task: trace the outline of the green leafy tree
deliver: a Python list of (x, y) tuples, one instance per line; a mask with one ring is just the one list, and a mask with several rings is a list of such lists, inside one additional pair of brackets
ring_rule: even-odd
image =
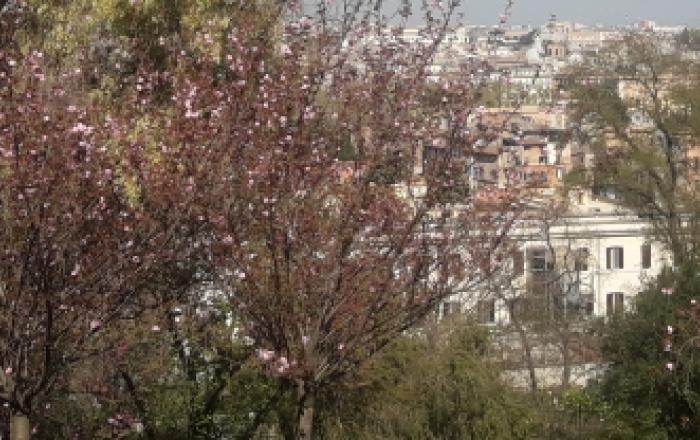
[(603, 333), (603, 352), (609, 366), (600, 386), (600, 394), (616, 413), (626, 435), (619, 438), (644, 438), (695, 439), (700, 435), (700, 361), (697, 357), (698, 345), (698, 327), (691, 311), (700, 298), (699, 279), (694, 267), (685, 267), (674, 272), (666, 271), (637, 297), (634, 311), (613, 320)]
[(487, 332), (471, 324), (452, 323), (439, 329), (426, 329), (427, 335), (404, 336), (376, 359), (353, 380), (326, 393), (319, 408), (324, 408), (318, 421), (325, 438), (392, 439), (516, 439), (527, 438), (531, 428), (532, 415), (519, 392), (509, 389), (500, 381), (498, 370), (486, 360), (489, 344)]
[(582, 144), (587, 145), (595, 156), (595, 166), (587, 177), (597, 194), (610, 197), (651, 220), (657, 237), (663, 241), (679, 263), (695, 259), (695, 252), (689, 252), (688, 242), (697, 242), (698, 233), (697, 214), (698, 210), (697, 187), (688, 153), (698, 140), (699, 128), (700, 83), (696, 64), (685, 59), (680, 52), (669, 50), (650, 36), (630, 35), (618, 44), (588, 61), (577, 74), (576, 86), (573, 91), (573, 117), (579, 124), (578, 133)]

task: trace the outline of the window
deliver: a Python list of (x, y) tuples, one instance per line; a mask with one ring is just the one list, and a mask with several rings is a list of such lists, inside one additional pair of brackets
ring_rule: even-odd
[(647, 269), (651, 267), (651, 245), (649, 244), (645, 244), (641, 246), (641, 265), (643, 269)]
[(507, 303), (511, 319), (517, 321), (527, 319), (529, 309), (528, 298), (519, 297), (511, 300)]
[(491, 323), (495, 322), (495, 301), (492, 299), (488, 300), (480, 300), (477, 305), (478, 321), (481, 323)]
[(624, 253), (622, 247), (611, 247), (606, 249), (606, 269), (624, 269)]
[(616, 314), (622, 313), (624, 310), (624, 293), (607, 293), (606, 314), (608, 316), (612, 316)]
[(546, 249), (542, 248), (537, 248), (528, 250), (529, 268), (531, 272), (542, 272), (547, 270), (551, 263), (548, 264), (547, 257), (547, 253)]
[(452, 315), (459, 314), (461, 310), (461, 306), (459, 302), (457, 301), (447, 301), (443, 303), (442, 308), (442, 315), (443, 317), (447, 317)]
[(594, 312), (594, 298), (592, 294), (584, 294), (582, 295), (581, 295), (583, 311), (584, 312), (586, 316), (593, 316)]
[(524, 274), (524, 256), (523, 251), (517, 250), (512, 253), (513, 271), (514, 275), (518, 276)]
[(589, 252), (588, 248), (580, 248), (576, 250), (574, 268), (575, 271), (580, 272), (588, 271), (588, 264)]

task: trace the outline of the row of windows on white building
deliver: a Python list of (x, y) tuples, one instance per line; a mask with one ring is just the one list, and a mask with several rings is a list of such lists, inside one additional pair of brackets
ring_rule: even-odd
[[(627, 237), (628, 245), (611, 243), (598, 249), (602, 261), (597, 261), (589, 247), (580, 246), (572, 249), (573, 263), (568, 274), (559, 277), (570, 283), (578, 283), (573, 290), (570, 286), (566, 287), (567, 292), (575, 291), (578, 296), (576, 309), (585, 316), (610, 316), (623, 311), (642, 288), (645, 277), (656, 275), (667, 259), (659, 244), (652, 245), (640, 237)], [(512, 311), (505, 304), (505, 299), (489, 295), (487, 291), (486, 295), (478, 294), (479, 299), (476, 303), (468, 297), (454, 298), (443, 303), (438, 315), (442, 316), (471, 311), (475, 312), (479, 320), (484, 323), (503, 323), (509, 321), (508, 313)], [(557, 269), (549, 255), (549, 248), (535, 244), (515, 253), (512, 258), (512, 266), (513, 276), (525, 279)], [(603, 240), (614, 242), (614, 238)]]

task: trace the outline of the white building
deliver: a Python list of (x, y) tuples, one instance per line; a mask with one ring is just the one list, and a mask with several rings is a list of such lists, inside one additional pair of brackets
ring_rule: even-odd
[(601, 358), (594, 338), (587, 330), (592, 319), (610, 319), (616, 314), (630, 308), (645, 282), (671, 263), (669, 254), (660, 243), (650, 240), (650, 224), (645, 220), (610, 203), (593, 200), (583, 192), (567, 213), (556, 218), (546, 215), (522, 221), (511, 233), (515, 249), (510, 258), (502, 259), (501, 273), (478, 291), (465, 292), (446, 301), (439, 310), (442, 317), (462, 311), (473, 311), (480, 322), (490, 327), (493, 337), (489, 355), (504, 366), (502, 378), (512, 386), (526, 388), (535, 387), (539, 389), (572, 385), (585, 386), (600, 377), (606, 367)]
[[(650, 225), (648, 221), (611, 203), (591, 199), (589, 194), (583, 192), (566, 213), (558, 218), (537, 215), (531, 219), (523, 220), (511, 231), (510, 236), (517, 248), (511, 257), (504, 261), (497, 277), (479, 292), (465, 292), (449, 300), (445, 310), (467, 310), (481, 308), (479, 320), (495, 325), (509, 324), (511, 309), (507, 305), (512, 301), (525, 300), (540, 294), (540, 299), (588, 317), (607, 317), (629, 308), (647, 280), (659, 274), (664, 267), (671, 264), (670, 256), (661, 243), (651, 239)], [(537, 292), (533, 293), (533, 287), (544, 277)]]

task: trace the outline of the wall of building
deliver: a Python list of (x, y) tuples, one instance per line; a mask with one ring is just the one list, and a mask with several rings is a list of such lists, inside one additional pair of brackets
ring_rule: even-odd
[[(551, 224), (546, 231), (541, 220), (527, 220), (518, 225), (510, 234), (511, 238), (519, 244), (521, 268), (515, 268), (513, 259), (503, 263), (499, 276), (501, 280), (507, 280), (510, 298), (525, 295), (529, 277), (534, 274), (528, 256), (536, 249), (554, 249), (557, 255), (548, 258), (556, 262), (554, 269), (559, 275), (559, 279), (577, 284), (577, 291), (586, 299), (590, 298), (593, 302), (590, 312), (592, 316), (604, 317), (621, 310), (611, 310), (608, 295), (623, 294), (623, 308), (628, 309), (633, 303), (636, 296), (643, 288), (646, 281), (660, 273), (663, 268), (671, 264), (670, 256), (661, 243), (650, 239), (650, 225), (645, 219), (619, 211), (615, 205), (585, 199), (583, 205), (572, 207), (570, 212), (559, 219), (550, 219)], [(504, 294), (504, 286), (497, 287), (481, 286), (479, 292), (465, 292), (449, 300), (460, 302), (462, 310), (475, 310), (479, 301), (493, 300), (495, 308), (493, 315), (493, 324), (507, 324), (509, 320), (508, 312), (503, 299), (497, 297)], [(622, 267), (608, 266), (608, 251), (613, 248), (622, 248)], [(577, 252), (583, 249), (587, 250), (585, 270), (574, 266), (573, 259)], [(649, 267), (643, 267), (643, 249), (645, 245), (649, 246), (650, 256)], [(573, 292), (567, 285), (563, 290)], [(613, 300), (612, 308), (618, 304)]]

